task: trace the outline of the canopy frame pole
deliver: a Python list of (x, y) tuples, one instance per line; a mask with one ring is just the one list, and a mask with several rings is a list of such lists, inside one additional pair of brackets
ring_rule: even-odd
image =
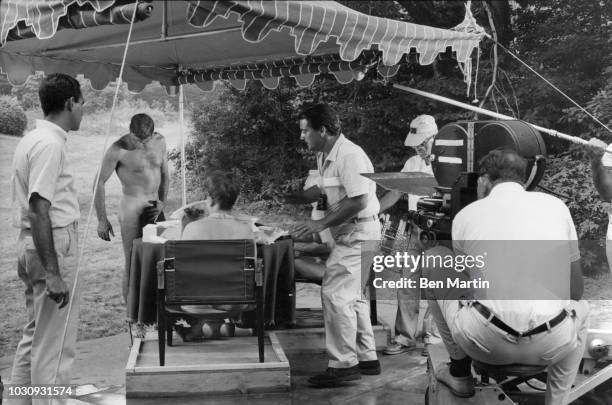
[(162, 22), (160, 39), (165, 41), (167, 37), (168, 27), (167, 21), (168, 13), (167, 0), (163, 0), (162, 17)]
[(185, 145), (184, 122), (184, 96), (183, 85), (179, 83), (179, 125), (181, 144), (181, 168), (182, 190), (182, 206), (186, 206), (186, 170)]
[[(491, 111), (483, 108), (477, 107), (448, 98), (431, 93), (415, 89), (410, 87), (394, 84), (393, 87), (400, 90), (422, 96), (479, 113), (503, 120), (517, 120), (516, 118)], [(547, 134), (576, 144), (585, 145), (590, 145), (589, 142), (581, 138), (573, 136), (550, 129), (546, 128), (521, 120), (519, 120), (524, 122), (539, 131)]]

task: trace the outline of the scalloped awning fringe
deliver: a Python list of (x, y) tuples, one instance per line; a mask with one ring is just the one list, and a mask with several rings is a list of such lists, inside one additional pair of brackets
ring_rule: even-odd
[[(244, 80), (260, 80), (266, 87), (275, 86), (280, 76), (294, 76), (300, 85), (307, 85), (320, 73), (333, 73), (339, 81), (346, 82), (363, 76), (363, 70), (374, 66), (370, 63), (363, 63), (364, 53), (376, 51), (376, 67), (385, 78), (397, 72), (397, 65), (407, 53), (417, 52), (419, 64), (431, 64), (439, 54), (452, 49), (466, 76), (471, 76), (471, 55), (484, 33), (468, 15), (459, 32), (366, 15), (332, 1), (190, 1), (153, 1), (146, 18), (135, 24), (123, 80), (131, 90), (138, 91), (154, 80), (166, 86), (176, 85), (180, 81), (204, 81), (235, 77), (232, 81), (242, 88)], [(85, 8), (98, 14), (82, 26), (98, 20), (98, 15), (127, 4), (118, 1), (55, 0), (41, 1), (3, 0), (0, 4), (3, 11), (13, 12), (16, 17), (6, 19), (1, 26), (0, 70), (6, 73), (10, 82), (16, 85), (25, 83), (29, 75), (37, 71), (82, 74), (100, 89), (116, 79), (128, 27), (124, 25), (100, 26), (79, 29), (79, 35), (73, 35)], [(300, 61), (305, 66), (271, 67), (275, 63), (289, 60)], [(335, 60), (320, 62), (313, 58), (332, 54)], [(45, 12), (43, 5), (57, 5), (58, 12)], [(8, 41), (9, 33), (12, 40), (27, 34), (37, 37)], [(109, 18), (110, 23), (126, 21), (118, 17)], [(71, 22), (59, 31), (62, 19)], [(184, 71), (192, 72), (191, 77), (185, 76)], [(213, 88), (203, 84), (201, 88)]]

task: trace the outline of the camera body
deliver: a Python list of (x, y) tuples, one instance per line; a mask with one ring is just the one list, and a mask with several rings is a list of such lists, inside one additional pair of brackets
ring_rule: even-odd
[(434, 138), (431, 160), (434, 175), (438, 184), (433, 195), (421, 198), (417, 203), (417, 211), (408, 211), (408, 219), (419, 228), (419, 239), (423, 241), (451, 239), (452, 221), (455, 215), (464, 207), (477, 199), (477, 182), (479, 175), (478, 161), (490, 151), (502, 147), (514, 150), (528, 162), (525, 184), (527, 190), (533, 189), (542, 178), (545, 168), (546, 147), (540, 133), (529, 125), (521, 121), (460, 121), (443, 126)]

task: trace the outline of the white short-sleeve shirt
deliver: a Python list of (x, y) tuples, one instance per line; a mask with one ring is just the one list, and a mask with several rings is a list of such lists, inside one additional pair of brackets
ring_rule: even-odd
[(317, 166), (322, 178), (321, 182), (328, 200), (328, 207), (332, 210), (345, 197), (353, 198), (360, 195), (367, 194), (368, 202), (366, 207), (356, 215), (359, 218), (377, 215), (381, 206), (376, 196), (376, 183), (362, 176), (361, 173), (373, 173), (374, 169), (370, 160), (362, 148), (347, 139), (344, 135), (340, 135), (324, 161), (322, 153), (317, 153)]
[(11, 173), (11, 195), (14, 214), (13, 226), (23, 229), (31, 228), (28, 216), (29, 201), (32, 194), (37, 193), (51, 203), (49, 214), (52, 227), (64, 227), (79, 219), (80, 214), (77, 195), (71, 170), (67, 157), (66, 142), (67, 134), (61, 127), (47, 120), (37, 120), (35, 129), (26, 134), (20, 141), (17, 146), (14, 154)]
[[(433, 170), (431, 164), (427, 164), (427, 163), (420, 155), (416, 154), (410, 158), (406, 161), (404, 166), (401, 171), (405, 173), (412, 172), (420, 172), (429, 174), (433, 176), (434, 175)], [(417, 211), (417, 202), (420, 198), (428, 196), (417, 195), (408, 193), (408, 209), (412, 211)]]
[[(455, 250), (466, 254), (476, 251), (479, 243), (483, 246), (481, 241), (517, 241), (516, 245), (509, 243), (504, 244), (508, 262), (503, 268), (508, 270), (500, 277), (507, 277), (508, 283), (516, 283), (518, 270), (513, 270), (513, 248), (519, 249), (530, 243), (534, 244), (533, 252), (545, 267), (550, 260), (555, 264), (550, 266), (561, 279), (550, 282), (557, 282), (569, 294), (570, 263), (580, 258), (575, 227), (568, 208), (559, 198), (540, 192), (528, 192), (517, 182), (504, 182), (494, 186), (489, 195), (464, 207), (454, 218), (452, 228), (452, 237)], [(482, 302), (507, 324), (519, 331), (524, 331), (549, 320), (567, 307), (569, 301), (564, 299), (552, 300), (486, 300)], [(537, 252), (538, 246), (550, 246), (545, 242), (541, 245), (537, 245), (538, 241), (564, 241), (568, 241), (562, 257), (551, 257)], [(526, 289), (538, 288), (532, 285), (522, 285)], [(559, 263), (564, 266), (567, 261), (567, 267), (560, 268)]]

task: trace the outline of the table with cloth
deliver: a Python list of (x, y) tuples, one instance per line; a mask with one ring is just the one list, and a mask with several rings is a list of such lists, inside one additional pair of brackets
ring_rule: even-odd
[[(271, 244), (257, 244), (258, 257), (263, 259), (264, 320), (267, 326), (294, 326), (296, 321), (293, 241), (289, 238), (278, 240)], [(156, 296), (157, 286), (156, 263), (164, 258), (164, 244), (143, 242), (141, 238), (133, 241), (131, 263), (128, 274), (127, 316), (129, 321), (144, 324), (152, 324), (156, 322)], [(256, 318), (245, 312), (245, 321), (249, 323)]]

